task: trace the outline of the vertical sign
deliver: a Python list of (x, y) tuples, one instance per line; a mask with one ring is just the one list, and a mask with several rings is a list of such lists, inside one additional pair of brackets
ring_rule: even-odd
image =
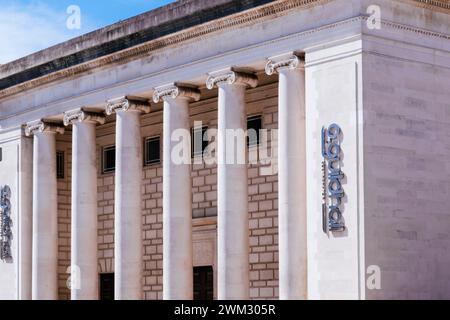
[(345, 231), (345, 224), (341, 210), (342, 199), (344, 196), (344, 191), (342, 185), (342, 180), (345, 176), (341, 170), (341, 128), (336, 124), (331, 124), (328, 128), (322, 127), (322, 152), (323, 160), (322, 164), (323, 178), (322, 210), (323, 226), (324, 233), (333, 232)]
[(12, 231), (11, 227), (12, 223), (11, 214), (11, 203), (10, 205), (11, 191), (9, 186), (5, 186), (0, 189), (0, 259), (3, 260), (12, 259), (11, 249)]

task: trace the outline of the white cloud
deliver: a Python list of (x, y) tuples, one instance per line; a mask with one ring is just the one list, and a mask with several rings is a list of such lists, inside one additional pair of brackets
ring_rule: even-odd
[(95, 29), (93, 25), (88, 23), (86, 18), (82, 15), (82, 28), (79, 30), (69, 30), (66, 25), (66, 21), (69, 16), (65, 11), (58, 11), (52, 8), (40, 1), (34, 1), (30, 4), (26, 5), (14, 4), (0, 6), (0, 64), (6, 63), (64, 41)]

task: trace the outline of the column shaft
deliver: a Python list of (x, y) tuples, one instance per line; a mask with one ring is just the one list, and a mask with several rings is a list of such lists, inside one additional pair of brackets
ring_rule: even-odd
[(58, 300), (58, 281), (57, 283), (58, 269), (57, 263), (58, 254), (57, 192), (56, 163), (56, 132), (63, 132), (63, 128), (53, 127), (49, 127), (43, 122), (28, 124), (27, 131), (27, 135), (34, 134), (33, 157), (33, 223), (32, 266), (32, 299), (37, 300)]
[[(192, 231), (192, 203), (191, 158), (190, 124), (189, 117), (189, 102), (193, 100), (199, 100), (200, 94), (196, 88), (169, 84), (155, 89), (153, 98), (154, 102), (164, 101), (164, 115), (163, 162), (163, 295), (165, 300), (193, 300), (193, 254)], [(182, 147), (181, 154), (179, 149), (180, 143)]]
[(140, 125), (140, 119), (141, 113), (137, 111), (117, 111), (116, 148), (115, 213), (115, 300), (136, 300), (142, 298), (142, 212), (141, 205), (142, 163), (142, 147)]
[(32, 270), (33, 220), (33, 146), (33, 140), (28, 137), (23, 137), (21, 142), (20, 153), (20, 174), (19, 181), (20, 203), (20, 217), (18, 222), (19, 228), (18, 242), (20, 247), (19, 250), (19, 257), (20, 261), (18, 274), (19, 282), (19, 294), (18, 296), (20, 300), (28, 300), (32, 299)]
[(279, 111), (278, 164), (279, 194), (278, 198), (279, 208), (279, 291), (280, 299), (305, 299), (307, 295), (307, 261), (306, 188), (306, 160), (305, 97), (305, 76), (303, 67), (299, 66), (300, 62), (296, 56), (291, 54), (275, 57), (269, 64), (275, 65), (275, 69), (279, 74)]
[(71, 259), (72, 287), (71, 294), (72, 300), (93, 300), (98, 299), (97, 250), (97, 177), (96, 154), (96, 123), (89, 121), (77, 121), (73, 123), (72, 144), (72, 183), (71, 250)]
[(248, 175), (246, 162), (240, 163), (237, 159), (246, 159), (247, 146), (245, 134), (241, 134), (246, 130), (246, 112), (245, 93), (247, 85), (256, 86), (256, 79), (251, 75), (238, 73), (231, 70), (225, 72), (221, 71), (210, 76), (207, 83), (211, 89), (216, 83), (219, 87), (218, 118), (218, 233), (218, 298), (222, 300), (237, 299), (249, 299), (249, 229), (248, 206)]
[[(226, 163), (226, 129), (241, 129), (246, 128), (246, 118), (244, 97), (245, 93), (245, 86), (239, 85), (226, 85), (219, 88), (218, 127), (218, 152), (219, 156), (218, 173), (218, 264), (219, 268), (218, 279), (218, 296), (220, 300), (237, 299), (249, 299), (249, 241), (248, 218), (248, 180), (247, 168), (245, 164)], [(236, 150), (236, 154), (241, 153), (245, 154), (246, 150)]]
[(181, 142), (171, 140), (172, 132), (180, 129), (187, 133), (183, 137), (184, 152), (190, 153), (186, 159), (190, 161), (190, 155), (191, 145), (189, 133), (190, 128), (189, 121), (189, 102), (185, 99), (168, 99), (164, 102), (163, 183), (163, 264), (163, 295), (165, 300), (193, 300), (193, 269), (192, 226), (192, 195), (191, 166), (187, 163), (177, 163), (171, 159), (172, 149)]
[(105, 111), (109, 115), (116, 112), (116, 163), (115, 186), (115, 255), (114, 259), (115, 271), (115, 300), (138, 300), (143, 298), (142, 286), (143, 258), (142, 227), (142, 193), (141, 189), (143, 165), (141, 131), (141, 113), (150, 111), (148, 101), (141, 99), (132, 99), (127, 96), (109, 101)]

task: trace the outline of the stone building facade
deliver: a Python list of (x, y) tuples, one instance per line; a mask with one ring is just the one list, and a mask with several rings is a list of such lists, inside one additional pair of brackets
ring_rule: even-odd
[[(447, 163), (450, 148), (450, 1), (441, 0), (284, 0), (280, 1), (260, 0), (183, 0), (127, 20), (4, 65), (0, 66), (0, 152), (1, 222), (0, 299), (171, 299), (213, 298), (218, 299), (446, 299), (450, 298), (450, 218), (446, 205), (450, 190), (450, 169)], [(254, 160), (251, 164), (211, 163), (211, 156), (188, 152), (193, 164), (174, 164), (170, 155), (177, 145), (170, 135), (180, 127), (192, 135), (207, 128), (220, 133), (214, 138), (216, 160), (229, 154), (223, 134), (227, 128), (246, 130), (251, 125), (265, 133), (255, 144), (243, 140), (235, 147)]]

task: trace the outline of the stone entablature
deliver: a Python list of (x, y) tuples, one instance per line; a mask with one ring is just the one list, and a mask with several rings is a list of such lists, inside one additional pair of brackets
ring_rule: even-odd
[[(137, 59), (147, 55), (151, 52), (168, 47), (211, 34), (232, 30), (238, 26), (247, 27), (258, 21), (262, 23), (269, 19), (288, 14), (293, 10), (306, 10), (317, 5), (326, 5), (333, 2), (333, 0), (288, 0), (279, 2), (268, 0), (252, 1), (248, 6), (243, 8), (236, 5), (237, 0), (231, 0), (222, 4), (218, 0), (218, 6), (210, 8), (213, 12), (219, 11), (220, 5), (231, 5), (236, 7), (233, 14), (224, 18), (218, 16), (212, 21), (205, 20), (203, 24), (191, 26), (185, 30), (179, 30), (173, 34), (168, 34), (156, 39), (148, 39), (143, 43), (137, 43), (130, 48), (116, 48), (110, 53), (107, 49), (102, 56), (95, 52), (103, 50), (93, 46), (86, 46), (85, 50), (93, 50), (94, 54), (80, 54), (80, 52), (70, 53), (75, 56), (79, 55), (83, 57), (90, 56), (87, 60), (70, 59), (70, 61), (78, 61), (73, 65), (67, 67), (67, 63), (60, 63), (61, 67), (55, 69), (54, 65), (59, 65), (51, 60), (52, 68), (44, 67), (44, 73), (40, 73), (36, 62), (23, 69), (24, 62), (19, 60), (16, 67), (15, 62), (4, 65), (0, 68), (0, 98), (14, 95), (25, 89), (29, 89), (69, 77), (78, 76), (95, 69), (131, 59)], [(382, 25), (387, 28), (405, 30), (428, 36), (448, 39), (450, 35), (436, 30), (431, 30), (393, 21), (382, 19)], [(409, 5), (422, 7), (432, 11), (450, 13), (450, 4), (445, 0), (395, 0)], [(340, 23), (333, 22), (325, 28), (333, 28), (356, 17), (364, 23), (368, 17), (367, 12), (363, 11), (355, 16), (348, 16), (339, 21)], [(39, 59), (44, 53), (34, 55), (24, 58), (33, 61), (34, 58)], [(95, 37), (99, 33), (108, 32), (111, 26), (98, 31), (91, 36)], [(126, 26), (132, 23), (132, 19), (122, 24), (118, 23), (117, 29)], [(359, 32), (370, 34), (371, 32), (362, 27)], [(174, 5), (167, 5), (166, 10), (170, 11)], [(96, 42), (96, 40), (89, 38), (88, 43)], [(199, 6), (198, 10), (202, 9), (202, 4), (194, 4)], [(120, 38), (111, 41), (123, 41), (124, 39)], [(57, 59), (64, 60), (64, 54)], [(45, 66), (45, 61), (40, 61), (40, 64)], [(27, 76), (28, 69), (33, 72)], [(357, 0), (364, 4), (365, 0)], [(9, 69), (16, 70), (10, 73)], [(40, 77), (34, 78), (37, 73)], [(248, 11), (239, 12), (244, 9)], [(140, 16), (134, 18), (139, 20)], [(124, 31), (125, 36), (128, 31)], [(60, 45), (64, 48), (64, 44)]]

